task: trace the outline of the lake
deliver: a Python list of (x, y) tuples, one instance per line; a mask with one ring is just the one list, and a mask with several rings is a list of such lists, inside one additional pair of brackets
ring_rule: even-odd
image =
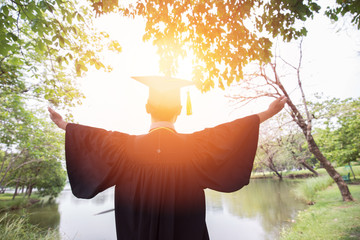
[[(288, 226), (297, 214), (298, 211), (307, 207), (303, 203), (295, 199), (291, 192), (295, 185), (296, 181), (287, 180), (281, 181), (269, 179), (253, 179), (250, 184), (239, 191), (232, 193), (221, 193), (209, 190), (205, 190), (206, 194), (207, 214), (206, 219), (210, 237), (213, 240), (236, 240), (240, 239), (255, 240), (277, 239), (282, 229)], [(68, 184), (54, 203), (46, 205), (42, 207), (30, 209), (30, 222), (39, 224), (43, 228), (50, 228), (58, 227), (62, 240), (115, 240), (116, 238), (114, 215), (114, 211), (98, 215), (96, 214), (113, 208), (113, 189), (109, 189), (90, 200), (78, 199), (71, 194)]]

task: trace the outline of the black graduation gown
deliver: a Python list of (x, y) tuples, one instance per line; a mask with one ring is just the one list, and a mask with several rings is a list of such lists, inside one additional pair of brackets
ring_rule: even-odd
[(75, 124), (68, 124), (66, 130), (66, 158), (67, 170), (72, 191), (75, 196), (81, 198), (91, 198), (103, 190), (115, 185), (115, 212), (117, 235), (118, 239), (134, 239), (138, 240), (153, 239), (169, 240), (173, 239), (196, 240), (209, 239), (205, 221), (205, 198), (203, 189), (208, 188), (223, 192), (233, 192), (248, 184), (257, 147), (259, 124), (259, 119), (257, 115), (253, 115), (190, 134), (181, 134), (167, 128), (158, 128), (144, 135), (131, 135), (119, 132), (106, 131), (101, 129)]

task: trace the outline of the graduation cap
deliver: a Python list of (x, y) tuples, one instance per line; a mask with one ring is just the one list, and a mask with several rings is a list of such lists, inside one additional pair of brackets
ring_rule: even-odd
[[(167, 109), (176, 108), (181, 106), (180, 88), (188, 86), (195, 84), (192, 82), (187, 80), (176, 78), (164, 76), (133, 76), (132, 78), (145, 85), (149, 87), (149, 91), (148, 104), (155, 106), (161, 107)], [(186, 106), (187, 111), (187, 115), (191, 115), (192, 113), (190, 97), (189, 92), (187, 94), (187, 102)]]

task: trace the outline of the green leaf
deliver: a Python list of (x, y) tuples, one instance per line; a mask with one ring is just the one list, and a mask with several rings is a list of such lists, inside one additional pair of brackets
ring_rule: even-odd
[(8, 6), (4, 5), (1, 9), (3, 14), (6, 15), (5, 18), (9, 15), (9, 11)]
[(64, 48), (65, 43), (65, 39), (60, 35), (58, 36), (59, 40), (59, 43), (61, 48)]
[(72, 24), (72, 17), (69, 13), (66, 18), (68, 23), (71, 24)]
[(84, 19), (81, 14), (77, 13), (77, 20), (80, 22), (84, 22)]
[(13, 32), (9, 32), (7, 33), (8, 37), (12, 38), (13, 41), (18, 41), (19, 40), (18, 36), (12, 33)]

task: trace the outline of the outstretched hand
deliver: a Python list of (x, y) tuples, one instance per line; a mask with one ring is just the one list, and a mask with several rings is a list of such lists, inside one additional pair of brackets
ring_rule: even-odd
[(64, 130), (66, 130), (67, 122), (63, 120), (62, 116), (54, 110), (52, 108), (48, 107), (48, 112), (49, 110), (51, 120), (60, 128)]
[(275, 115), (283, 109), (285, 104), (287, 101), (287, 97), (283, 96), (282, 96), (278, 98), (272, 102), (269, 106), (268, 110), (271, 114), (272, 112), (272, 116)]
[(260, 123), (264, 122), (265, 121), (278, 113), (283, 109), (285, 104), (287, 101), (287, 97), (283, 96), (282, 96), (278, 98), (271, 103), (266, 111), (259, 113), (258, 115), (260, 119)]

